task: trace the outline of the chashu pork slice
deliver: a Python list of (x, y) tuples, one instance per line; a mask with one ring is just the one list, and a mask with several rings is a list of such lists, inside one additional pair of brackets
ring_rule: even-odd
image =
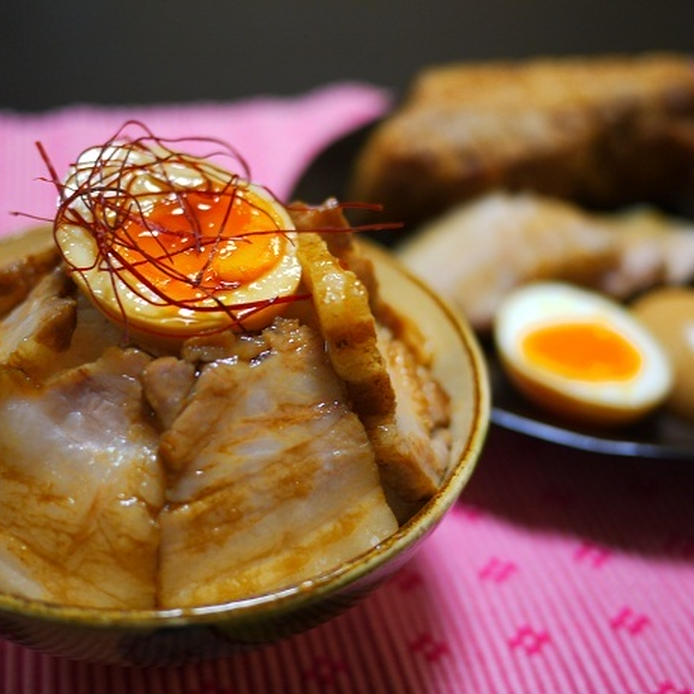
[(389, 330), (381, 327), (378, 332), (378, 342), (395, 395), (395, 404), (393, 411), (384, 416), (368, 416), (363, 418), (369, 437), (376, 452), (383, 482), (391, 496), (406, 502), (416, 502), (427, 498), (435, 492), (444, 476), (449, 458), (450, 444), (450, 412), (448, 395), (434, 379), (426, 367), (418, 363), (415, 355), (402, 340), (394, 339)]
[(155, 605), (156, 563), (159, 535), (156, 517), (163, 503), (164, 476), (157, 457), (158, 438), (144, 410), (139, 375), (150, 358), (140, 351), (112, 348), (97, 361), (62, 373), (38, 388), (17, 370), (0, 366), (0, 591), (62, 604), (109, 608), (147, 608)]
[[(355, 410), (363, 423), (373, 446), (384, 484), (390, 496), (409, 503), (425, 500), (434, 494), (445, 474), (449, 453), (443, 433), (449, 423), (447, 396), (433, 379), (424, 360), (425, 347), (411, 347), (419, 331), (412, 331), (407, 320), (400, 322), (397, 314), (391, 310), (386, 325), (377, 323), (372, 312), (370, 296), (365, 284), (329, 250), (328, 243), (316, 233), (306, 232), (298, 236), (298, 255), (304, 274), (304, 281), (311, 292), (321, 334), (325, 340), (328, 354), (335, 370), (345, 382)], [(374, 277), (372, 292), (378, 290)]]
[(43, 276), (25, 298), (0, 320), (0, 366), (7, 366), (21, 371), (33, 381), (39, 383), (63, 371), (91, 362), (99, 358), (107, 348), (123, 344), (123, 331), (101, 314), (83, 294), (75, 295), (75, 287), (61, 268), (56, 268)]
[(69, 348), (76, 321), (76, 300), (68, 295), (72, 287), (64, 273), (56, 269), (43, 277), (23, 301), (0, 320), (0, 366), (5, 366), (19, 370), (32, 379), (39, 380), (50, 374), (53, 370), (60, 354)]
[(0, 239), (0, 316), (5, 315), (26, 297), (42, 276), (58, 265), (59, 253), (52, 236), (52, 226), (41, 226), (20, 234)]
[(321, 339), (314, 330), (293, 320), (278, 319), (252, 343), (239, 337), (237, 353), (204, 367), (180, 415), (162, 436), (161, 452), (171, 474), (167, 506), (160, 516), (162, 539), (160, 555), (160, 606), (173, 607), (214, 603), (261, 594), (314, 577), (372, 548), (397, 529), (397, 523), (384, 498), (371, 446), (357, 416), (346, 406), (344, 388), (328, 362)]

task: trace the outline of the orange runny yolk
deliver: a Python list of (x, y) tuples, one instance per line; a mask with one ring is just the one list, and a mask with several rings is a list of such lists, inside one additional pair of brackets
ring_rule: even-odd
[(133, 218), (127, 221), (119, 232), (120, 251), (127, 262), (166, 298), (177, 301), (189, 301), (203, 298), (250, 283), (274, 267), (284, 252), (285, 237), (280, 233), (241, 236), (250, 232), (271, 231), (282, 228), (281, 221), (268, 203), (247, 189), (219, 193), (203, 191), (187, 191), (158, 200), (141, 218)]
[(578, 322), (552, 325), (539, 328), (530, 332), (523, 337), (521, 344), (522, 353), (531, 363), (565, 377), (580, 380), (592, 381), (625, 380), (631, 378), (640, 368), (642, 358), (636, 348), (615, 330), (597, 323)]

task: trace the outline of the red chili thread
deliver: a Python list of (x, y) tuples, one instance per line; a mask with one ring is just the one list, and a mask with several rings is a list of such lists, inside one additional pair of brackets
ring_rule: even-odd
[[(238, 282), (216, 282), (213, 288), (205, 287), (202, 280), (223, 241), (233, 240), (250, 242), (251, 236), (307, 231), (324, 233), (397, 229), (403, 226), (397, 223), (366, 224), (346, 228), (329, 226), (306, 230), (280, 229), (266, 211), (248, 199), (243, 200), (267, 219), (271, 228), (225, 235), (224, 230), (239, 190), (251, 180), (250, 166), (237, 150), (222, 140), (206, 137), (161, 138), (140, 121), (128, 120), (105, 143), (81, 152), (78, 161), (91, 149), (96, 154), (89, 165), (72, 163), (75, 171), (69, 187), (62, 183), (42, 143), (35, 143), (49, 174), (48, 181), (54, 185), (61, 199), (53, 224), (53, 237), (70, 272), (80, 275), (89, 291), (94, 294), (85, 275), (93, 269), (108, 272), (122, 322), (127, 330), (128, 319), (119, 291), (119, 282), (143, 301), (155, 306), (173, 306), (201, 313), (225, 313), (235, 328), (243, 330), (243, 323), (236, 314), (243, 310), (246, 317), (278, 303), (288, 303), (309, 298), (307, 294), (282, 296), (246, 303), (227, 304), (216, 294), (240, 286)], [(57, 232), (65, 224), (82, 228), (95, 241), (96, 253), (92, 263), (80, 266), (67, 256), (58, 243)], [(226, 199), (226, 211), (215, 234), (205, 236), (187, 198), (189, 192)], [(142, 207), (142, 199), (169, 199), (175, 198), (191, 228), (181, 231), (167, 229), (149, 220)], [(147, 265), (167, 277), (186, 284), (202, 295), (191, 299), (178, 299), (166, 293), (140, 269)], [(177, 270), (172, 263), (175, 256), (193, 250), (199, 253), (210, 247), (202, 269), (192, 278)], [(168, 166), (177, 163), (198, 173), (203, 182), (198, 188), (183, 189), (172, 181)], [(127, 230), (130, 221), (152, 233), (161, 252), (154, 254), (142, 248)], [(210, 144), (210, 151), (200, 156), (193, 157), (174, 150), (170, 146), (186, 143)], [(144, 173), (153, 180), (157, 190), (134, 194), (130, 188), (135, 177)], [(335, 205), (340, 209), (361, 209), (380, 211), (382, 206), (368, 203), (349, 202)], [(174, 251), (160, 240), (159, 236), (193, 237)], [(145, 153), (151, 160), (144, 164), (130, 162), (131, 153)], [(311, 206), (294, 204), (284, 208), (292, 211), (317, 209)], [(209, 160), (220, 157), (231, 162), (231, 166), (219, 167)], [(229, 327), (199, 331), (198, 335), (220, 332)], [(128, 258), (128, 251), (136, 252), (143, 260), (135, 261)], [(127, 131), (133, 127), (141, 132), (133, 138)], [(275, 202), (282, 204), (269, 189), (263, 188)], [(80, 204), (87, 211), (84, 215), (80, 210)], [(157, 335), (156, 329), (144, 329)]]

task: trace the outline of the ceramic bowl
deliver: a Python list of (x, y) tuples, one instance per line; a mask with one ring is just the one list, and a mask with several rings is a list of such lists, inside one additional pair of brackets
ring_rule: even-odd
[(451, 397), (453, 442), (449, 472), (437, 493), (393, 535), (366, 553), (307, 583), (263, 595), (212, 606), (163, 610), (104, 610), (61, 606), (0, 594), (0, 635), (48, 653), (87, 660), (130, 665), (170, 664), (221, 656), (250, 645), (269, 642), (312, 627), (352, 605), (400, 567), (441, 520), (455, 502), (470, 477), (483, 444), (489, 417), (489, 388), (482, 354), (470, 329), (437, 295), (408, 273), (385, 252), (370, 244), (363, 245), (373, 260), (384, 298), (402, 312), (414, 319), (429, 342), (434, 356), (433, 371)]

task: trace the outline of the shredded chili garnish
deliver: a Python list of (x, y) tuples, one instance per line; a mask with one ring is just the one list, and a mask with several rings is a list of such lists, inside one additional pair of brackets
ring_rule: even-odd
[[(255, 243), (266, 264), (274, 262), (265, 236), (291, 243), (286, 234), (302, 231), (282, 228), (272, 214), (247, 193), (251, 176), (249, 165), (236, 149), (222, 140), (204, 137), (160, 138), (139, 121), (128, 121), (104, 143), (81, 152), (66, 183), (61, 183), (49, 157), (40, 141), (36, 145), (59, 196), (59, 205), (53, 225), (54, 238), (70, 273), (77, 275), (95, 300), (87, 275), (95, 270), (108, 273), (121, 321), (127, 330), (128, 316), (120, 296), (124, 286), (140, 300), (154, 306), (167, 306), (198, 313), (224, 313), (236, 328), (243, 330), (240, 311), (245, 319), (278, 303), (288, 303), (309, 298), (308, 294), (295, 294), (242, 303), (226, 304), (224, 293), (244, 283), (243, 272), (224, 272), (224, 249), (232, 242), (237, 248)], [(68, 227), (82, 229), (93, 242), (95, 251), (88, 264), (79, 264), (61, 247), (60, 234)], [(310, 230), (323, 233), (401, 228), (399, 224), (382, 223), (345, 227), (323, 227)], [(193, 172), (197, 180), (195, 187), (183, 187), (174, 180), (177, 167)], [(240, 233), (230, 219), (252, 209), (253, 225)], [(200, 209), (206, 209), (213, 204), (222, 207), (223, 213), (202, 227)], [(209, 151), (192, 157), (172, 149), (182, 143), (192, 143)], [(381, 210), (377, 205), (347, 202), (338, 205), (343, 209)], [(199, 270), (191, 273), (187, 257), (197, 256)], [(143, 189), (135, 183), (145, 175), (151, 183)], [(294, 203), (284, 208), (293, 211), (312, 208)], [(227, 329), (227, 325), (218, 328), (202, 330), (196, 334), (207, 334)], [(272, 200), (282, 205), (272, 192), (255, 184)], [(166, 215), (167, 206), (175, 209), (178, 220)], [(164, 213), (152, 214), (153, 206), (158, 206)]]

